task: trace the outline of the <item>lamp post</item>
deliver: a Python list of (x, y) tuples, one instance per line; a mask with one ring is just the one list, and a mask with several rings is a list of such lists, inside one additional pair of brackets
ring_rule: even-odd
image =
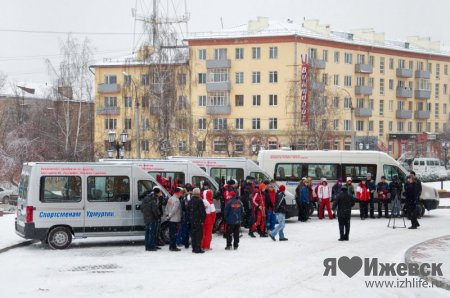
[(139, 103), (137, 93), (137, 86), (134, 80), (131, 75), (130, 75), (126, 72), (125, 71), (121, 72), (126, 76), (129, 77), (132, 83), (134, 88), (135, 102), (135, 127), (136, 147), (136, 158), (140, 159), (141, 155), (140, 133), (140, 126)]
[(108, 149), (108, 158), (113, 158), (113, 153), (115, 149), (116, 153), (116, 159), (123, 159), (125, 154), (125, 148), (124, 148), (126, 141), (127, 143), (128, 134), (124, 131), (120, 134), (120, 138), (117, 142), (116, 137), (116, 132), (112, 130), (108, 132), (108, 140), (110, 144), (110, 149)]
[[(354, 108), (352, 102), (352, 97), (348, 90), (340, 86), (336, 85), (335, 87), (342, 90), (347, 94), (349, 99), (350, 99), (350, 103), (351, 121), (350, 125), (351, 141), (351, 150), (355, 150), (355, 140), (354, 121)], [(360, 150), (362, 150), (361, 148)]]
[(444, 151), (444, 164), (446, 169), (447, 169), (448, 157), (448, 152), (450, 148), (450, 142), (444, 142), (446, 141), (442, 142), (442, 147)]

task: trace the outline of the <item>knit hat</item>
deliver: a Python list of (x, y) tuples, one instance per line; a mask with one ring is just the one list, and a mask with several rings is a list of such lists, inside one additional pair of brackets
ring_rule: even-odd
[(153, 189), (153, 193), (156, 194), (157, 194), (161, 192), (161, 189), (157, 186), (156, 185)]
[(346, 180), (347, 181), (352, 181), (352, 178), (351, 177), (347, 177)]
[(200, 189), (198, 188), (194, 188), (192, 194), (195, 195), (200, 196)]
[(340, 182), (342, 182), (342, 178), (340, 176), (337, 181)]
[(279, 191), (284, 192), (286, 188), (284, 185), (280, 185), (279, 190)]
[(260, 184), (259, 185), (259, 190), (264, 190), (266, 188), (266, 184), (262, 183)]

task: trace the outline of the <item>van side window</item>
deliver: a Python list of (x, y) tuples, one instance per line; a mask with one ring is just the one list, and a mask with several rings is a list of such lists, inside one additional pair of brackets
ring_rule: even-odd
[[(196, 187), (202, 189), (204, 181), (210, 180), (203, 176), (193, 176), (192, 179), (191, 183), (193, 187)], [(216, 190), (215, 186), (209, 181), (208, 181), (210, 189), (211, 189), (214, 191)]]
[(152, 181), (148, 180), (139, 180), (138, 183), (138, 200), (140, 201), (148, 194), (152, 192), (153, 188), (156, 184)]
[(42, 176), (40, 179), (40, 191), (39, 200), (44, 203), (58, 203), (77, 202), (81, 202), (81, 177), (77, 176)]
[[(368, 173), (371, 173), (373, 178), (377, 177), (376, 176), (377, 170), (377, 165), (375, 164), (343, 164), (342, 167), (342, 177), (351, 177), (353, 182), (355, 183), (359, 183), (362, 179), (366, 177)], [(387, 177), (386, 178), (389, 180)]]
[(396, 175), (397, 175), (401, 182), (404, 183), (406, 175), (405, 174), (401, 169), (396, 166), (392, 165), (383, 165), (383, 174), (386, 178), (386, 180), (392, 181), (393, 176)]
[(130, 181), (129, 177), (125, 176), (89, 176), (87, 179), (87, 183), (88, 201), (97, 202), (126, 202), (130, 200)]
[(337, 180), (338, 178), (338, 165), (336, 164), (307, 164), (308, 174), (312, 179), (317, 180), (321, 179), (323, 177), (327, 178), (329, 180)]
[(29, 179), (29, 175), (26, 174), (21, 176), (19, 185), (18, 190), (18, 197), (19, 197), (24, 200), (27, 200), (28, 198), (28, 193)]
[(299, 163), (278, 163), (275, 165), (274, 178), (277, 181), (299, 181), (302, 177), (306, 177), (307, 176), (307, 172), (305, 172), (303, 165)]
[(183, 172), (165, 172), (149, 171), (151, 172), (147, 172), (156, 179), (158, 183), (162, 185), (166, 190), (170, 192), (177, 187), (186, 183), (185, 173)]
[(250, 172), (249, 175), (253, 177), (259, 181), (270, 180), (272, 179), (267, 175), (262, 172)]
[(244, 170), (241, 168), (211, 168), (210, 172), (210, 176), (217, 181), (220, 185), (224, 185), (227, 181), (231, 179), (235, 179), (238, 181), (244, 179)]

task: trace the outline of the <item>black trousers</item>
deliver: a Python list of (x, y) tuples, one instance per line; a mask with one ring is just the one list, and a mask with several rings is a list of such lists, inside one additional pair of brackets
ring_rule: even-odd
[(419, 223), (417, 219), (417, 206), (415, 205), (408, 205), (407, 207), (407, 211), (411, 221), (412, 226), (414, 227), (418, 227), (419, 225)]
[(372, 193), (370, 195), (369, 207), (370, 205), (370, 217), (374, 217), (374, 197)]
[(361, 201), (359, 202), (360, 208), (360, 215), (361, 219), (363, 218), (367, 218), (368, 216), (368, 203), (370, 202), (366, 201)]
[(228, 224), (228, 229), (227, 227), (226, 235), (227, 247), (232, 245), (232, 240), (234, 240), (234, 242), (233, 247), (236, 248), (239, 246), (239, 236), (240, 224)]
[(176, 248), (176, 241), (179, 227), (179, 223), (177, 222), (169, 222), (169, 228), (170, 244), (170, 248)]
[(339, 228), (340, 234), (340, 239), (348, 240), (349, 239), (350, 227), (350, 217), (338, 217)]
[(192, 245), (192, 249), (195, 253), (196, 252), (201, 250), (201, 245), (203, 234), (203, 223), (199, 224), (191, 224), (191, 230), (190, 230)]
[(383, 216), (382, 211), (384, 205), (385, 214), (385, 217), (388, 217), (389, 214), (388, 209), (388, 202), (386, 199), (385, 201), (379, 200), (378, 203), (378, 217), (382, 217)]
[(301, 202), (299, 206), (299, 209), (298, 220), (304, 222), (308, 220), (309, 216), (309, 203), (303, 202)]

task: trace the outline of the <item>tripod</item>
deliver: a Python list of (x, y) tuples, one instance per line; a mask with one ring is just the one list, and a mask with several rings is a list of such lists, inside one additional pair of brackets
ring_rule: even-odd
[[(387, 227), (391, 227), (394, 229), (397, 228), (406, 228), (405, 217), (404, 219), (405, 214), (403, 213), (401, 209), (400, 196), (401, 191), (397, 190), (394, 198), (391, 211), (391, 215), (390, 215)], [(396, 226), (396, 219), (397, 217), (401, 217), (403, 221), (403, 226)], [(393, 220), (393, 222), (392, 227), (391, 224), (391, 220)]]

